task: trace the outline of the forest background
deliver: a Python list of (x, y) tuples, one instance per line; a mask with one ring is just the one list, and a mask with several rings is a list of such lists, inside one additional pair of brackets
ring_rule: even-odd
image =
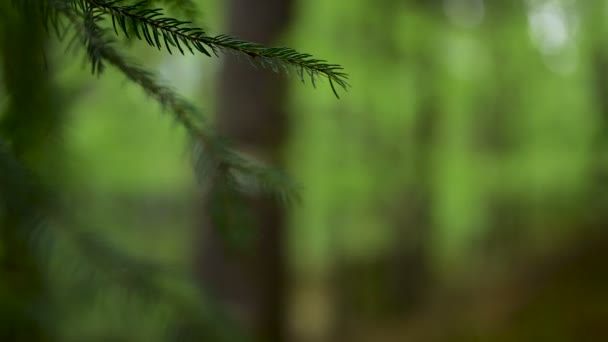
[[(41, 82), (28, 78), (34, 92), (53, 92), (52, 107), (63, 112), (60, 138), (45, 148), (40, 166), (69, 196), (70, 210), (80, 221), (92, 223), (90, 233), (108, 244), (99, 255), (123, 254), (169, 270), (161, 284), (179, 295), (160, 297), (144, 285), (129, 290), (102, 271), (89, 272), (80, 253), (38, 231), (27, 237), (42, 253), (50, 314), (41, 320), (53, 327), (51, 335), (62, 341), (162, 341), (193, 338), (195, 329), (169, 309), (177, 302), (201, 301), (186, 313), (195, 326), (217, 330), (212, 340), (309, 341), (566, 341), (603, 339), (608, 312), (606, 256), (608, 215), (608, 3), (601, 1), (549, 0), (505, 1), (463, 0), (351, 0), (347, 1), (309, 0), (195, 0), (201, 11), (185, 11), (179, 2), (167, 8), (170, 15), (187, 15), (213, 33), (226, 32), (268, 45), (292, 47), (344, 66), (351, 86), (336, 99), (327, 82), (302, 85), (296, 75), (280, 75), (251, 66), (244, 58), (169, 55), (138, 42), (128, 45), (128, 54), (159, 74), (163, 81), (204, 110), (208, 123), (237, 144), (238, 148), (285, 171), (298, 185), (299, 201), (285, 205), (268, 198), (247, 199), (240, 226), (221, 229), (208, 220), (215, 197), (202, 195), (186, 150), (187, 142), (183, 130), (137, 87), (112, 68), (96, 79), (77, 55), (65, 54), (65, 44), (49, 36), (46, 50), (47, 68)], [(3, 36), (3, 61), (10, 60), (9, 51), (37, 52), (10, 31)], [(12, 296), (12, 290), (0, 286), (3, 301)], [(18, 68), (26, 79), (36, 72)], [(3, 77), (16, 67), (4, 64)], [(0, 86), (0, 96), (11, 84)]]

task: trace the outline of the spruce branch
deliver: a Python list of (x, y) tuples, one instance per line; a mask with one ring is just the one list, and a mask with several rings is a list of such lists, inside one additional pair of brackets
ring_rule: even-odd
[(233, 191), (241, 193), (251, 193), (260, 192), (274, 195), (284, 203), (288, 203), (297, 199), (296, 187), (287, 176), (281, 172), (246, 159), (234, 152), (227, 142), (207, 130), (203, 125), (202, 116), (196, 107), (181, 97), (168, 87), (161, 84), (151, 72), (130, 61), (112, 46), (113, 40), (108, 37), (108, 29), (102, 28), (101, 24), (103, 17), (99, 10), (92, 7), (87, 7), (82, 17), (73, 14), (69, 15), (77, 26), (79, 22), (82, 27), (79, 31), (86, 47), (87, 54), (91, 62), (93, 72), (99, 74), (104, 72), (106, 62), (115, 67), (129, 79), (140, 86), (148, 96), (153, 98), (184, 127), (192, 142), (191, 151), (194, 159), (195, 169), (199, 179), (206, 184), (222, 185)]
[[(32, 13), (41, 14), (43, 25), (48, 29), (50, 24), (60, 39), (71, 29), (70, 25), (64, 25), (60, 14), (65, 15), (68, 8), (77, 9), (81, 12), (88, 8), (97, 10), (96, 16), (110, 16), (116, 36), (121, 30), (126, 37), (147, 41), (149, 45), (160, 49), (164, 46), (170, 54), (174, 48), (184, 55), (188, 51), (194, 54), (195, 50), (210, 57), (219, 53), (235, 53), (245, 56), (253, 63), (269, 68), (278, 73), (282, 70), (289, 74), (291, 68), (303, 83), (307, 77), (315, 87), (317, 78), (327, 78), (334, 94), (339, 98), (336, 86), (345, 90), (349, 87), (348, 76), (340, 65), (330, 63), (306, 53), (302, 53), (287, 47), (268, 47), (224, 34), (213, 36), (190, 22), (165, 16), (162, 8), (154, 8), (152, 0), (144, 0), (131, 5), (122, 0), (12, 0), (13, 5), (29, 17)], [(190, 17), (196, 16), (192, 0), (170, 0)]]
[(314, 87), (316, 78), (321, 76), (327, 78), (335, 95), (339, 97), (335, 85), (339, 86), (344, 89), (348, 88), (347, 75), (339, 65), (327, 63), (325, 60), (317, 59), (310, 54), (302, 53), (287, 47), (270, 48), (259, 44), (246, 41), (227, 35), (210, 36), (203, 29), (193, 26), (190, 22), (164, 16), (162, 8), (149, 8), (149, 1), (145, 0), (134, 4), (125, 4), (123, 0), (79, 0), (111, 16), (115, 33), (119, 34), (119, 28), (128, 38), (130, 33), (160, 50), (164, 46), (168, 52), (172, 53), (171, 47), (176, 48), (184, 55), (186, 49), (192, 53), (196, 50), (210, 57), (212, 52), (217, 56), (219, 52), (234, 52), (245, 55), (251, 60), (265, 67), (270, 67), (273, 71), (278, 72), (282, 69), (288, 72), (290, 66), (296, 69), (296, 73), (303, 83), (307, 75)]

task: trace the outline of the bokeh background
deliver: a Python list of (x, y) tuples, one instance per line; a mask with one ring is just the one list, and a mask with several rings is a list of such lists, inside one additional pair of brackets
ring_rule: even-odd
[[(164, 266), (192, 280), (177, 282), (169, 274), (163, 283), (186, 298), (196, 298), (210, 314), (203, 317), (213, 328), (243, 333), (233, 340), (284, 341), (601, 341), (608, 337), (608, 268), (608, 196), (608, 3), (603, 1), (549, 0), (332, 0), (197, 0), (201, 13), (184, 12), (179, 2), (167, 11), (173, 16), (193, 15), (193, 21), (215, 33), (228, 33), (269, 45), (285, 45), (344, 66), (352, 86), (336, 100), (326, 81), (302, 85), (295, 75), (280, 75), (252, 67), (245, 58), (168, 55), (137, 41), (128, 46), (129, 55), (156, 72), (168, 84), (203, 109), (210, 124), (248, 153), (288, 172), (299, 185), (300, 202), (285, 207), (265, 198), (249, 199), (253, 223), (227, 237), (209, 222), (207, 204), (194, 178), (182, 129), (136, 86), (110, 67), (99, 79), (90, 75), (79, 54), (64, 54), (66, 42), (47, 41), (51, 73), (39, 83), (52, 94), (54, 110), (65, 112), (54, 144), (46, 147), (38, 167), (69, 194), (72, 212), (113, 250)], [(171, 310), (174, 297), (140, 301), (138, 291), (127, 290), (82, 265), (83, 255), (42, 233), (36, 235), (36, 248), (44, 250), (44, 264), (53, 332), (62, 341), (166, 341), (189, 337), (165, 332), (190, 330)], [(0, 287), (4, 300), (11, 297), (9, 289)]]

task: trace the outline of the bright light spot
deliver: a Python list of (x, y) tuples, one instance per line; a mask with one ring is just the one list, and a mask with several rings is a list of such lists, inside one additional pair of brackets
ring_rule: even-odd
[(570, 74), (575, 71), (578, 64), (578, 52), (575, 39), (578, 24), (577, 20), (576, 13), (571, 11), (566, 11), (563, 2), (559, 0), (528, 0), (529, 10), (528, 15), (529, 33), (532, 40), (541, 52), (548, 68), (554, 72), (565, 75)]
[(530, 27), (530, 34), (532, 39), (541, 49), (544, 53), (556, 53), (568, 43), (569, 38), (569, 31), (567, 26), (566, 17), (563, 9), (557, 1), (548, 1), (539, 5), (533, 6), (529, 13), (528, 19)]
[(191, 96), (195, 95), (198, 89), (202, 74), (202, 64), (198, 56), (188, 55), (168, 55), (162, 62), (159, 68), (159, 71), (161, 79), (169, 84), (173, 88), (177, 90), (181, 95)]

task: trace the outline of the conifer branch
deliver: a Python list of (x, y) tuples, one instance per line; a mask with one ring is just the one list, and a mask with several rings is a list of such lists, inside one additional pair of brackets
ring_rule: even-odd
[[(42, 15), (43, 24), (49, 29), (49, 24), (55, 30), (58, 37), (62, 38), (69, 29), (69, 25), (63, 25), (60, 14), (66, 15), (66, 8), (78, 9), (83, 12), (86, 8), (92, 8), (98, 11), (95, 15), (111, 17), (114, 30), (117, 36), (121, 30), (128, 38), (135, 37), (140, 40), (145, 40), (149, 45), (160, 49), (164, 46), (170, 54), (174, 48), (183, 54), (187, 51), (194, 54), (195, 50), (208, 56), (231, 52), (246, 56), (251, 62), (270, 68), (277, 73), (282, 70), (288, 73), (291, 67), (302, 82), (309, 78), (313, 86), (316, 86), (316, 78), (327, 78), (335, 96), (339, 97), (336, 86), (345, 90), (349, 87), (348, 76), (340, 65), (331, 64), (324, 60), (315, 58), (311, 54), (302, 53), (287, 47), (268, 47), (224, 34), (212, 36), (201, 28), (195, 26), (189, 21), (184, 21), (165, 16), (162, 8), (154, 8), (152, 0), (144, 0), (130, 5), (123, 0), (12, 0), (13, 5), (27, 15), (37, 13)], [(191, 0), (172, 0), (177, 2), (188, 16), (197, 16)]]
[(315, 78), (321, 76), (327, 78), (334, 93), (338, 97), (335, 84), (344, 89), (348, 87), (347, 76), (342, 67), (316, 58), (309, 54), (301, 53), (288, 47), (271, 48), (265, 47), (259, 44), (246, 41), (227, 35), (209, 36), (203, 29), (193, 26), (188, 22), (164, 16), (162, 9), (158, 8), (148, 8), (149, 1), (145, 0), (132, 5), (126, 4), (121, 0), (78, 0), (111, 15), (113, 25), (116, 35), (119, 31), (118, 27), (128, 38), (130, 33), (135, 35), (139, 40), (144, 40), (150, 45), (160, 49), (164, 46), (168, 52), (172, 53), (171, 47), (178, 49), (180, 53), (184, 54), (186, 49), (192, 53), (196, 50), (210, 57), (212, 53), (216, 55), (221, 51), (226, 52), (234, 52), (246, 55), (251, 60), (271, 69), (277, 73), (281, 69), (288, 71), (289, 66), (295, 68), (297, 74), (303, 82), (307, 75), (315, 86)]
[(260, 192), (274, 195), (284, 203), (288, 203), (297, 199), (296, 188), (289, 178), (279, 171), (255, 163), (240, 156), (231, 149), (226, 142), (204, 128), (202, 124), (202, 116), (196, 107), (178, 95), (171, 89), (161, 84), (152, 73), (130, 61), (112, 46), (113, 42), (108, 36), (108, 30), (100, 26), (103, 17), (98, 9), (90, 7), (85, 9), (82, 17), (73, 13), (69, 14), (75, 25), (82, 25), (81, 33), (87, 52), (92, 64), (92, 71), (98, 75), (105, 70), (105, 63), (109, 63), (120, 71), (133, 82), (139, 85), (147, 94), (153, 98), (183, 126), (191, 139), (195, 167), (199, 180), (207, 184), (222, 185), (234, 191), (242, 193), (251, 193)]

